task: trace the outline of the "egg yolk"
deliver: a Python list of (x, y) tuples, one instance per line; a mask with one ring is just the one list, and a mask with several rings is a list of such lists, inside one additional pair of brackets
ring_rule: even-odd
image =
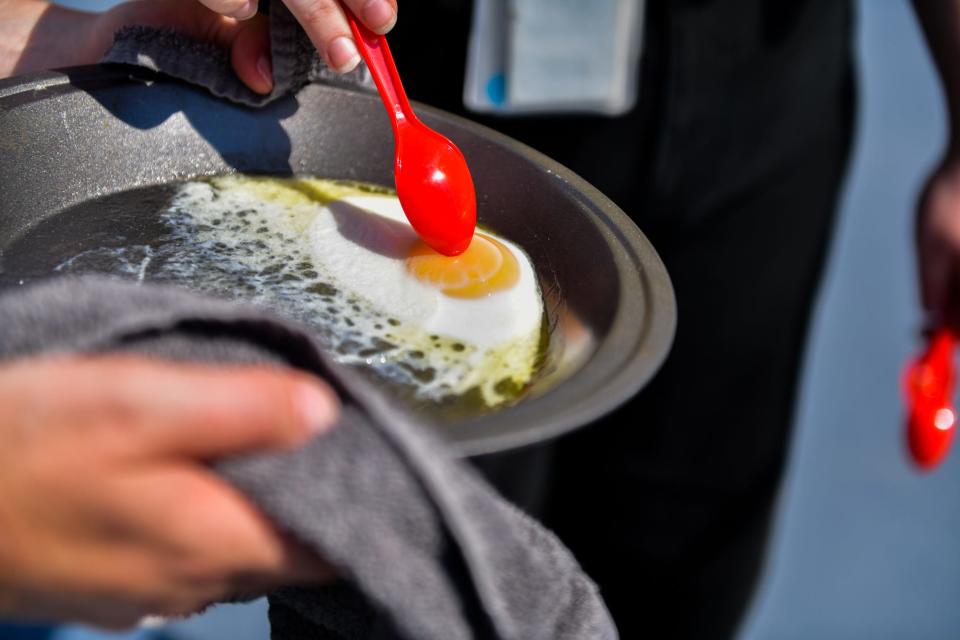
[(506, 246), (490, 236), (476, 234), (467, 250), (455, 257), (443, 256), (421, 241), (416, 242), (406, 261), (407, 270), (417, 279), (438, 288), (446, 295), (461, 298), (479, 298), (513, 287), (519, 279), (519, 264), (516, 258)]

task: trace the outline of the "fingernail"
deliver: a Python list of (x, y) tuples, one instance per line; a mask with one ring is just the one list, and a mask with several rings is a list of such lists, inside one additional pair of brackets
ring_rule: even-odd
[(328, 47), (327, 53), (330, 65), (337, 73), (345, 73), (354, 69), (360, 62), (360, 55), (353, 41), (349, 37), (341, 36), (332, 41)]
[(316, 434), (324, 433), (330, 429), (336, 416), (336, 404), (332, 399), (329, 393), (322, 391), (310, 384), (303, 384), (297, 394), (296, 401), (299, 409), (310, 431)]
[(379, 34), (385, 34), (393, 28), (397, 20), (397, 13), (392, 5), (386, 0), (370, 0), (364, 6), (362, 10), (362, 16), (365, 23), (374, 31)]
[(238, 20), (247, 20), (255, 16), (258, 10), (258, 0), (249, 0), (246, 4), (229, 15)]
[(256, 68), (257, 72), (268, 86), (271, 91), (274, 83), (273, 79), (271, 62), (267, 56), (263, 55), (257, 59)]

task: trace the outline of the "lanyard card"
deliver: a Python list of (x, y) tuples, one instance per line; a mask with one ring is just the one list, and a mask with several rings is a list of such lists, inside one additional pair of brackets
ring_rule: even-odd
[(507, 0), (475, 0), (468, 49), (467, 65), (464, 89), (464, 103), (467, 108), (476, 112), (485, 113), (510, 111), (506, 101), (507, 29)]
[(619, 115), (631, 109), (637, 100), (638, 69), (643, 29), (644, 0), (476, 0), (469, 48), (464, 100), (467, 107), (475, 111), (497, 113), (502, 115), (580, 113)]

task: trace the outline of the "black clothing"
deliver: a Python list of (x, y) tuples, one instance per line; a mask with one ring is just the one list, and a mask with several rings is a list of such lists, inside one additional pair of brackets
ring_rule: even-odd
[(762, 566), (772, 507), (786, 458), (797, 373), (850, 144), (853, 111), (852, 6), (844, 0), (650, 0), (638, 107), (624, 117), (535, 117), (503, 119), (464, 113), (461, 97), (469, 14), (469, 4), (460, 0), (418, 0), (401, 4), (401, 21), (389, 39), (409, 93), (414, 99), (476, 119), (536, 148), (579, 173), (618, 203), (650, 238), (669, 268), (678, 296), (679, 324), (675, 346), (664, 368), (651, 385), (617, 414), (554, 445), (542, 514), (600, 585), (624, 638), (721, 638), (733, 635)]

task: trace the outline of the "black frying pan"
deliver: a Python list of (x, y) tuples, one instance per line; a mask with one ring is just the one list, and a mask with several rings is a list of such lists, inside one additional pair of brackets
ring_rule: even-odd
[[(392, 185), (392, 144), (388, 121), (376, 95), (314, 85), (258, 111), (223, 102), (198, 89), (142, 71), (85, 67), (0, 81), (0, 288), (48, 275), (53, 265), (121, 225), (125, 234), (147, 233), (151, 221), (139, 218), (137, 204), (110, 196), (131, 189), (189, 178), (236, 172), (283, 174), (298, 173)], [(440, 111), (417, 106), (425, 122), (452, 139), (465, 154), (477, 185), (479, 220), (524, 247), (535, 263), (547, 303), (551, 334), (546, 369), (518, 404), (477, 418), (441, 425), (441, 435), (465, 456), (500, 451), (548, 439), (592, 421), (626, 400), (650, 379), (668, 352), (675, 325), (675, 305), (669, 277), (653, 248), (627, 216), (599, 192), (565, 168), (521, 144), (485, 128)], [(102, 209), (100, 217), (75, 215), (85, 204)]]

